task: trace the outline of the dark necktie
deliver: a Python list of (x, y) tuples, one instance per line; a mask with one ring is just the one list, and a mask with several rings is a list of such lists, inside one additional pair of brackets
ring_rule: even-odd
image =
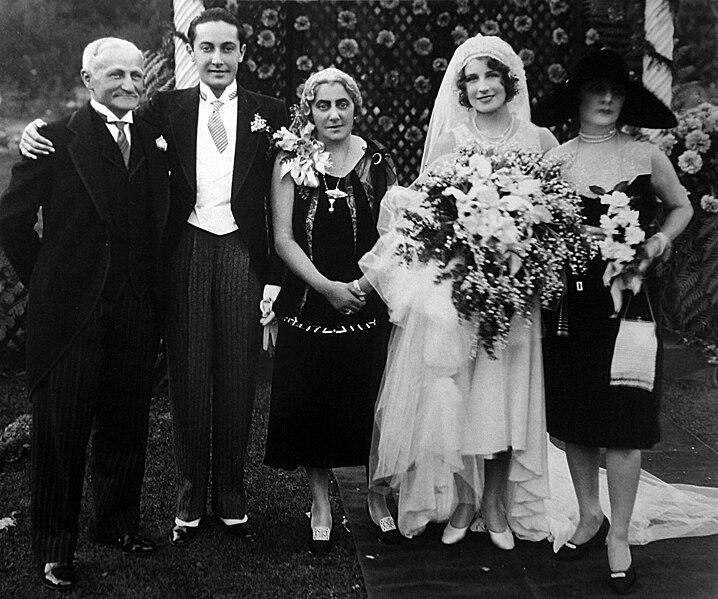
[(120, 121), (116, 121), (111, 123), (117, 127), (118, 131), (118, 135), (116, 141), (122, 155), (125, 166), (128, 167), (130, 158), (130, 145), (124, 131), (124, 127), (127, 123)]

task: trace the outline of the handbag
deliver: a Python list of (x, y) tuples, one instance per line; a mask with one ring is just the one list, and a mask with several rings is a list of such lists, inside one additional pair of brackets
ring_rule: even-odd
[(630, 298), (621, 318), (614, 348), (611, 366), (610, 381), (610, 386), (621, 386), (638, 388), (651, 392), (654, 388), (656, 372), (656, 358), (658, 346), (655, 318), (648, 293), (644, 287), (652, 320), (634, 319), (626, 318)]

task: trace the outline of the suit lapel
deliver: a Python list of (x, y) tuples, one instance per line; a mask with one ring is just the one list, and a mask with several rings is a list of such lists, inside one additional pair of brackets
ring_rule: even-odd
[[(151, 191), (150, 198), (153, 204), (153, 213), (155, 218), (153, 229), (155, 246), (159, 247), (162, 233), (165, 227), (168, 215), (169, 202), (168, 166), (165, 152), (158, 148), (155, 141), (159, 136), (159, 131), (152, 128), (140, 118), (136, 118), (133, 132), (133, 147), (136, 138), (138, 150), (141, 149), (141, 154), (138, 158), (138, 162), (132, 164), (130, 176), (134, 175), (145, 160), (147, 160)], [(138, 137), (134, 137), (135, 131)]]
[[(107, 200), (107, 192), (101, 155), (107, 151), (98, 140), (97, 131), (92, 122), (91, 109), (88, 103), (74, 114), (68, 123), (67, 128), (75, 135), (68, 145), (68, 152), (83, 183), (102, 220), (107, 223), (111, 220)], [(117, 148), (117, 154), (121, 162), (121, 156)]]
[(231, 198), (234, 203), (246, 179), (258, 148), (259, 134), (250, 132), (250, 123), (255, 112), (259, 111), (259, 104), (240, 87), (238, 87), (237, 110), (237, 122), (236, 143)]
[(129, 169), (129, 179), (131, 180), (135, 175), (144, 162), (146, 151), (144, 147), (146, 143), (142, 136), (142, 132), (137, 124), (137, 118), (131, 127), (132, 131), (132, 138), (130, 158)]
[(197, 190), (196, 183), (197, 128), (199, 104), (199, 87), (195, 86), (179, 96), (177, 100), (177, 109), (168, 117), (168, 133), (171, 138), (169, 142), (177, 149), (178, 158), (188, 184), (195, 194)]

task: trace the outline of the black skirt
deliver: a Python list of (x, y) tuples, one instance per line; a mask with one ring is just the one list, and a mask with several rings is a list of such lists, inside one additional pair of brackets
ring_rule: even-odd
[(376, 395), (371, 381), (384, 356), (377, 356), (376, 327), (361, 331), (341, 333), (316, 333), (282, 322), (279, 331), (279, 341), (275, 355), (270, 414), (265, 459), (266, 465), (291, 470), (300, 466), (322, 468), (362, 465), (367, 464), (373, 423), (373, 414)]
[[(595, 259), (584, 278), (569, 277), (565, 310), (568, 320), (568, 337), (556, 336), (559, 312), (543, 311), (545, 330), (543, 345), (548, 433), (562, 441), (592, 447), (648, 449), (660, 440), (659, 418), (661, 370), (661, 345), (659, 340), (654, 389), (650, 392), (643, 389), (610, 385), (610, 374), (614, 347), (620, 323), (619, 318), (612, 318), (613, 306), (609, 291), (603, 284), (602, 277), (605, 263)], [(627, 316), (633, 318), (652, 319), (645, 290), (636, 296), (631, 298)], [(657, 299), (652, 297), (650, 301), (657, 319)], [(624, 305), (629, 299), (627, 291), (624, 296)]]

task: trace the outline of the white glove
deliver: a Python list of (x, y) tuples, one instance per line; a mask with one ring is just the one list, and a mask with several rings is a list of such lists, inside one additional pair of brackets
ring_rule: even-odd
[(276, 343), (278, 332), (278, 322), (275, 314), (273, 310), (273, 304), (280, 291), (281, 287), (276, 285), (265, 285), (263, 294), (263, 298), (260, 303), (261, 318), (260, 323), (263, 327), (263, 342), (262, 344), (263, 350), (272, 354)]

